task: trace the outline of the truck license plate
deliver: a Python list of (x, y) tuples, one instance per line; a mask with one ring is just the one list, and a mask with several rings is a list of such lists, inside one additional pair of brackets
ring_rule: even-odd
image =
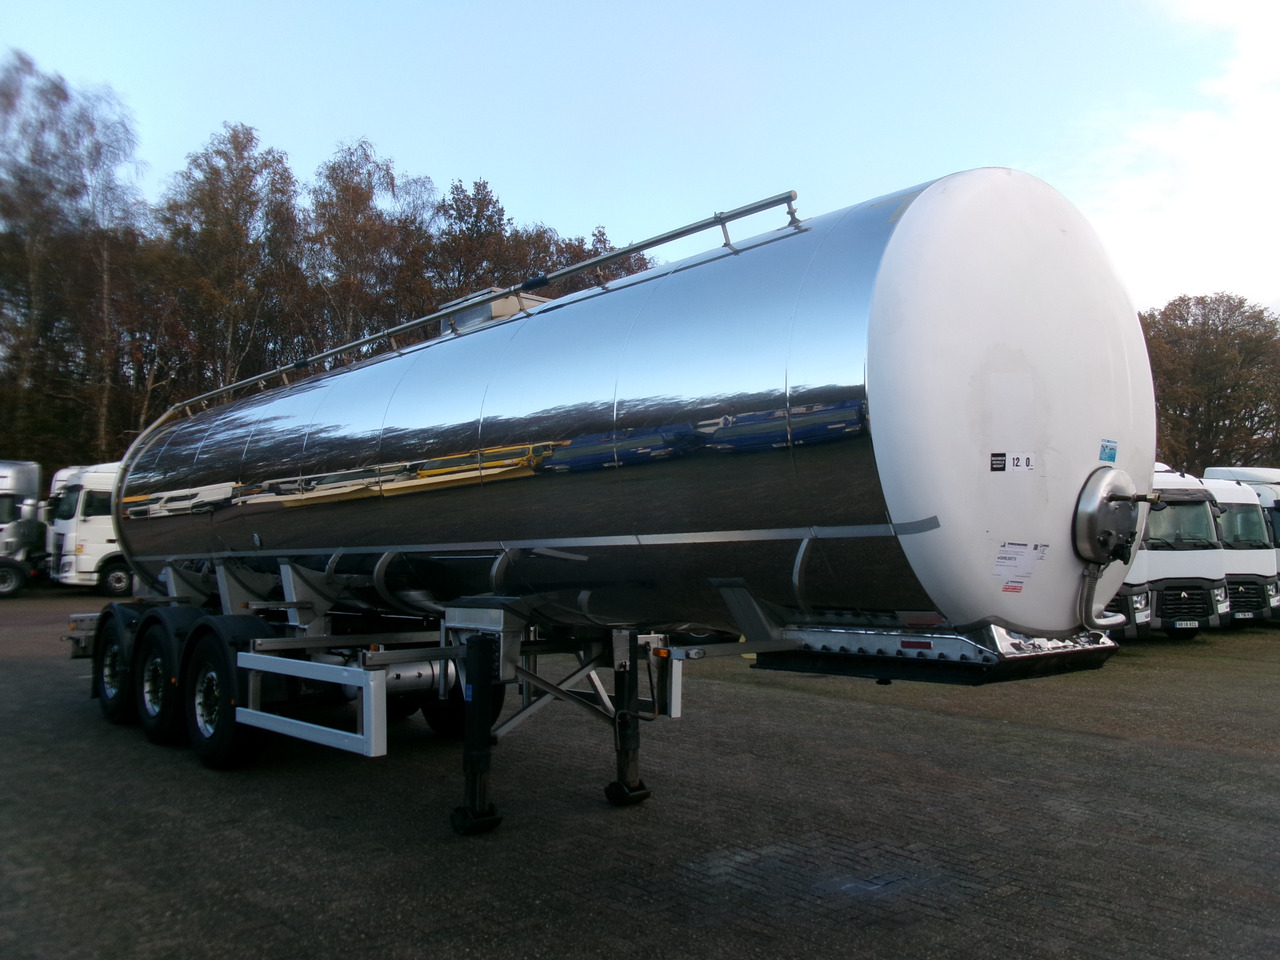
[(1197, 628), (1199, 625), (1198, 621), (1194, 620), (1178, 620), (1174, 622), (1175, 628)]
[(1252, 619), (1254, 616), (1253, 612), (1239, 612), (1234, 614), (1234, 617), (1238, 619)]

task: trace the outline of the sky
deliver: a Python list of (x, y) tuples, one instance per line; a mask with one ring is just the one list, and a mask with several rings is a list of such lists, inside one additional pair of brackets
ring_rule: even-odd
[[(365, 138), (404, 176), (430, 176), (439, 191), (485, 179), (517, 224), (545, 224), (566, 236), (588, 236), (598, 224), (619, 247), (793, 188), (801, 217), (821, 214), (957, 171), (984, 166), (1017, 167), (1054, 185), (1092, 221), (1139, 310), (1159, 307), (1177, 296), (1228, 292), (1280, 312), (1280, 0), (918, 0), (761, 3), (754, 0), (649, 0), (645, 4), (488, 0), (307, 0), (160, 0), (10, 0), (0, 7), (0, 55), (19, 49), (79, 89), (109, 87), (132, 113), (139, 139), (140, 187), (151, 201), (226, 122), (253, 126), (264, 146), (283, 151), (304, 184), (342, 143)], [(717, 233), (655, 250), (668, 260), (719, 244)], [(776, 212), (732, 230), (742, 237), (779, 225)]]

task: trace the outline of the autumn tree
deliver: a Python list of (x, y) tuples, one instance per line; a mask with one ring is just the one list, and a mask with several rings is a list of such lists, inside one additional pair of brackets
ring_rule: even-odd
[(443, 304), (489, 287), (506, 285), (511, 273), (507, 235), (513, 223), (485, 180), (477, 180), (469, 192), (459, 180), (453, 182), (447, 195), (440, 200), (437, 207), (439, 226), (435, 238), (433, 262), (435, 285)]
[(241, 124), (226, 124), (174, 179), (163, 200), (158, 216), (168, 242), (179, 255), (181, 274), (173, 278), (196, 348), (193, 391), (224, 385), (297, 357), (294, 345), (282, 343), (276, 331), (295, 326), (303, 287), (300, 260), (301, 229), (296, 205), (297, 185), (283, 152), (261, 147), (256, 131)]
[(392, 161), (379, 159), (371, 143), (362, 140), (341, 146), (333, 158), (321, 167), (309, 192), (311, 202), (306, 221), (306, 267), (308, 276), (319, 292), (310, 329), (312, 352), (349, 342), (390, 327), (412, 317), (432, 295), (424, 266), (429, 253), (431, 223), (435, 214), (435, 192), (429, 178), (397, 177)]
[(1180, 297), (1160, 308), (1140, 314), (1148, 348), (1156, 394), (1159, 458), (1177, 468), (1199, 475), (1206, 466), (1260, 464), (1275, 456), (1280, 394), (1280, 348), (1276, 317), (1266, 309), (1224, 292), (1210, 296)]
[[(470, 191), (456, 180), (438, 206), (440, 225), (435, 245), (436, 284), (445, 302), (492, 287), (510, 287), (540, 275), (545, 275), (613, 251), (603, 227), (597, 227), (589, 244), (583, 237), (564, 237), (545, 225), (518, 226), (507, 216), (501, 203), (484, 180), (476, 181)], [(602, 266), (600, 270), (568, 278), (550, 292), (554, 297), (623, 276), (650, 266), (652, 262), (640, 252)]]

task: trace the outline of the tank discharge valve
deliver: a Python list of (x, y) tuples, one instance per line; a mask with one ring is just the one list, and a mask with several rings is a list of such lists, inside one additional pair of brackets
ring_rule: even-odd
[(1132, 479), (1125, 471), (1111, 467), (1100, 467), (1091, 474), (1083, 486), (1076, 505), (1073, 542), (1076, 553), (1085, 562), (1084, 577), (1079, 610), (1082, 623), (1087, 629), (1104, 631), (1123, 625), (1126, 619), (1122, 614), (1106, 615), (1094, 610), (1094, 599), (1098, 582), (1105, 567), (1116, 560), (1129, 564), (1137, 536), (1139, 519), (1139, 503), (1151, 501), (1151, 496), (1138, 493)]

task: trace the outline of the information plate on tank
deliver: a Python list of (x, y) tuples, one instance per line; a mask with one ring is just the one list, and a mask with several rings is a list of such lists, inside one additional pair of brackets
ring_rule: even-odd
[(995, 472), (1033, 472), (1038, 458), (1033, 452), (1019, 451), (1021, 452), (994, 452), (990, 454), (990, 471)]
[(996, 576), (1014, 580), (1024, 580), (1032, 575), (1035, 562), (1044, 559), (1049, 545), (1027, 542), (1003, 541), (997, 547), (992, 574)]

